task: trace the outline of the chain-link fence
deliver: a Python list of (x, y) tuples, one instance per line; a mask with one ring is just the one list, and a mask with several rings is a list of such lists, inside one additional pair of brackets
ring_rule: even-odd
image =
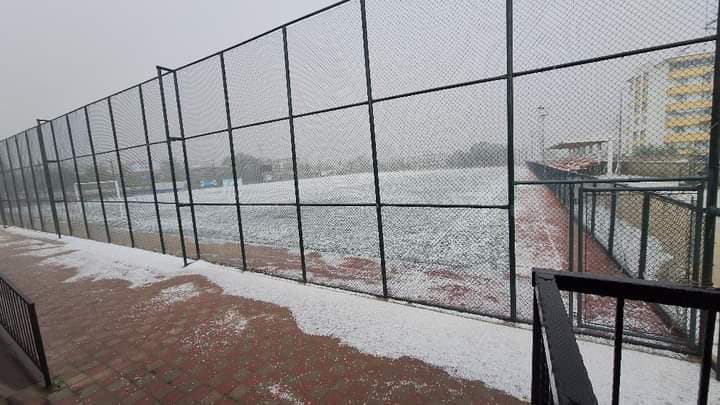
[[(649, 186), (569, 172), (531, 163), (531, 171), (548, 180), (547, 190), (557, 202), (555, 216), (565, 216), (562, 245), (549, 254), (557, 256), (557, 249), (568, 255), (554, 268), (564, 268), (571, 271), (588, 272), (692, 286), (703, 285), (701, 274), (703, 241), (703, 214), (704, 186), (697, 184), (678, 186), (667, 185)], [(655, 306), (629, 300), (626, 307), (626, 334), (653, 341), (698, 347), (699, 311), (679, 307)], [(578, 326), (610, 333), (613, 328), (615, 301), (607, 298), (577, 294), (568, 301), (577, 300), (577, 306), (573, 306)]]
[[(687, 0), (662, 2), (564, 1), (541, 5), (526, 1), (407, 1), (346, 0), (176, 69), (158, 67), (156, 77), (0, 141), (1, 205), (4, 223), (173, 254), (188, 260), (201, 259), (292, 279), (524, 322), (532, 317), (531, 267), (608, 272), (619, 268), (618, 275), (686, 282), (676, 274), (698, 275), (697, 237), (702, 195), (689, 198), (631, 191), (633, 186), (676, 186), (685, 181), (705, 182), (716, 33), (708, 28), (718, 5)], [(644, 195), (650, 195), (643, 276), (637, 274), (640, 252), (633, 251)], [(653, 249), (657, 243), (670, 252), (663, 262)], [(591, 184), (619, 189), (589, 192)]]
[[(700, 274), (702, 238), (702, 205), (696, 202), (702, 201), (703, 189), (694, 186), (682, 187), (640, 188), (614, 185), (610, 187), (593, 187), (580, 189), (584, 197), (578, 202), (582, 211), (581, 229), (589, 236), (584, 241), (585, 249), (579, 246), (582, 257), (580, 271), (585, 271), (589, 268), (610, 273), (623, 273), (629, 277), (685, 285), (701, 285)], [(698, 311), (679, 307), (651, 306), (631, 300), (628, 304), (627, 331), (632, 333), (682, 341), (686, 339), (697, 345)], [(601, 304), (613, 309), (613, 303), (598, 297), (593, 297), (584, 301), (582, 320), (588, 325), (612, 325), (612, 317), (608, 317), (608, 310), (598, 308)], [(610, 260), (598, 260), (595, 251), (599, 251), (602, 257)]]

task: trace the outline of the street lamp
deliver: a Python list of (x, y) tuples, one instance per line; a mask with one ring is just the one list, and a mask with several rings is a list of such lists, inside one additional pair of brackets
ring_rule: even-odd
[(543, 164), (545, 160), (545, 126), (544, 121), (548, 114), (544, 106), (540, 105), (537, 108), (540, 130), (541, 157)]

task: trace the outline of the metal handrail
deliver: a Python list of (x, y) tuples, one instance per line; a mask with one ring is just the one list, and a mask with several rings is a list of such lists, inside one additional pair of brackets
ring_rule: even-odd
[(51, 380), (38, 319), (35, 303), (9, 280), (6, 276), (0, 274), (0, 325), (6, 333), (10, 337), (42, 375), (46, 387), (51, 387)]
[(702, 343), (701, 368), (697, 403), (703, 405), (708, 403), (709, 383), (712, 365), (712, 348), (716, 314), (720, 309), (720, 289), (677, 286), (653, 281), (619, 278), (586, 273), (573, 273), (533, 268), (534, 305), (532, 404), (593, 404), (597, 403), (572, 330), (572, 325), (558, 291), (565, 291), (617, 298), (615, 325), (612, 403), (619, 404), (620, 375), (622, 356), (624, 305), (626, 300), (688, 307), (703, 310), (704, 328)]

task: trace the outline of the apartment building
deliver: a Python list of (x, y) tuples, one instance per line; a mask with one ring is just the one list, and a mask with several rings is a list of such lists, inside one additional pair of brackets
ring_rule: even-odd
[(668, 58), (658, 63), (642, 65), (628, 81), (630, 86), (630, 100), (627, 106), (628, 118), (624, 133), (623, 148), (625, 155), (639, 154), (645, 147), (669, 147), (679, 155), (696, 156), (707, 154), (711, 114), (712, 82), (714, 55), (710, 52), (700, 52)]

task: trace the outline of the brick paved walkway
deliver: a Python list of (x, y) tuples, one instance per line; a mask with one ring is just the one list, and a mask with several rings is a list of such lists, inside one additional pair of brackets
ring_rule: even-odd
[[(138, 288), (129, 288), (127, 282), (117, 280), (64, 282), (75, 271), (40, 263), (40, 258), (22, 254), (28, 245), (10, 244), (0, 248), (0, 271), (8, 276), (37, 303), (51, 371), (59, 387), (49, 393), (35, 387), (11, 392), (8, 402), (95, 403), (235, 403), (344, 403), (349, 402), (390, 403), (470, 403), (515, 404), (520, 401), (504, 393), (485, 387), (482, 383), (454, 378), (441, 369), (407, 357), (394, 360), (364, 354), (329, 337), (306, 335), (298, 327), (289, 310), (280, 306), (222, 294), (222, 290), (201, 276), (184, 276)], [(19, 239), (1, 231), (4, 237)]]
[(3, 340), (0, 340), (0, 398), (11, 396), (16, 392), (26, 389), (35, 390), (35, 378), (24, 368), (10, 348)]

